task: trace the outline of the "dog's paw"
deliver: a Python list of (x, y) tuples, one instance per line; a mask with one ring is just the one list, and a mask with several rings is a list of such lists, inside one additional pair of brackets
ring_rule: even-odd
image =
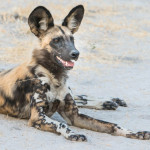
[(149, 140), (150, 138), (150, 132), (148, 131), (143, 131), (141, 132), (137, 132), (136, 135), (138, 138), (139, 139), (145, 140)]
[(143, 140), (150, 140), (150, 132), (148, 131), (141, 131), (134, 134), (130, 134), (126, 136), (129, 138), (133, 138)]
[(112, 101), (116, 103), (120, 106), (125, 107), (127, 107), (127, 105), (125, 101), (118, 98), (113, 98)]
[(76, 95), (75, 97), (74, 95), (74, 99), (77, 101), (75, 102), (83, 105), (86, 105), (88, 100), (87, 97), (87, 95)]
[(87, 100), (87, 97), (89, 96), (85, 95), (77, 95), (77, 97), (81, 100)]
[(110, 101), (107, 101), (103, 103), (103, 109), (108, 110), (116, 110), (118, 108), (118, 104), (114, 102)]
[(82, 141), (87, 141), (87, 140), (86, 136), (78, 134), (73, 134), (69, 136), (68, 139), (68, 140), (75, 141), (84, 142)]

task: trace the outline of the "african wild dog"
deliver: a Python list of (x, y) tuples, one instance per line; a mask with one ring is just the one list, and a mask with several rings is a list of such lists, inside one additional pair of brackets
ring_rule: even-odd
[(65, 18), (61, 26), (54, 25), (54, 22), (51, 14), (45, 7), (41, 6), (38, 7), (33, 10), (28, 19), (28, 22), (31, 30), (39, 39), (42, 46), (38, 49), (33, 50), (32, 56), (31, 60), (26, 62), (19, 66), (11, 70), (5, 71), (0, 74), (0, 113), (7, 114), (14, 117), (25, 118), (29, 119), (28, 124), (38, 129), (57, 133), (63, 135), (66, 139), (78, 141), (86, 141), (86, 137), (83, 135), (74, 133), (66, 124), (51, 119), (51, 116), (57, 111), (66, 121), (69, 125), (73, 125), (78, 127), (87, 129), (99, 132), (103, 132), (120, 136), (123, 136), (131, 138), (144, 139), (150, 139), (150, 132), (146, 132), (148, 131), (134, 133), (130, 131), (120, 127), (116, 124), (107, 122), (100, 120), (95, 119), (83, 114), (80, 114), (73, 98), (71, 94), (69, 89), (66, 84), (68, 70), (72, 69), (74, 65), (73, 61), (78, 59), (79, 55), (79, 51), (75, 48), (73, 34), (77, 31), (79, 26), (81, 23), (84, 13), (84, 9), (82, 5), (79, 5), (72, 9), (69, 13)]

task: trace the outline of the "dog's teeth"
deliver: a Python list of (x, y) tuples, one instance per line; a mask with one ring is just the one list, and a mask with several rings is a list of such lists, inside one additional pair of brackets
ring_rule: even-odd
[(57, 56), (56, 56), (58, 60), (62, 62), (64, 66), (68, 67), (69, 66), (73, 66), (75, 61), (76, 60), (69, 61), (65, 61), (59, 57)]
[(57, 56), (57, 59), (61, 61), (60, 57)]

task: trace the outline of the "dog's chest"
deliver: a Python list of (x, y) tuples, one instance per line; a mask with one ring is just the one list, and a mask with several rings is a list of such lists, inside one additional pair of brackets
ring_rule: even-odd
[(59, 85), (57, 85), (52, 81), (49, 79), (45, 77), (40, 79), (41, 80), (43, 85), (46, 84), (48, 84), (50, 87), (45, 93), (48, 101), (51, 102), (56, 101), (54, 100), (58, 100), (63, 101), (65, 97), (69, 92), (70, 94), (70, 91), (66, 84), (62, 81)]
[(50, 86), (50, 90), (49, 90), (45, 93), (47, 97), (48, 101), (52, 101), (56, 100), (56, 99), (61, 101), (64, 100), (65, 97), (69, 92), (68, 88), (65, 86), (56, 87), (51, 84)]

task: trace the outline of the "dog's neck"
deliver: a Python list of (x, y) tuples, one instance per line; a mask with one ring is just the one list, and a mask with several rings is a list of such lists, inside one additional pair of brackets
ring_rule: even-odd
[(33, 54), (32, 56), (34, 60), (35, 58), (36, 63), (42, 66), (49, 71), (49, 72), (53, 74), (55, 78), (59, 81), (63, 78), (67, 79), (68, 78), (67, 73), (67, 71), (63, 68), (59, 66), (57, 65), (59, 64), (54, 63), (54, 62), (50, 56), (50, 54), (46, 49), (43, 49), (39, 50), (35, 50), (34, 49)]

